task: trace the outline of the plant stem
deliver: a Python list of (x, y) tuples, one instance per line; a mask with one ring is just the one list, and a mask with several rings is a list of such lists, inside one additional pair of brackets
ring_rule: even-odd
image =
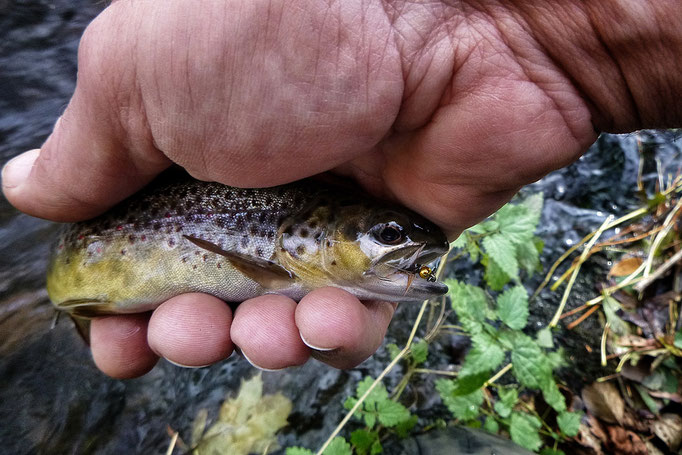
[(509, 363), (499, 371), (485, 383), (483, 387), (488, 387), (509, 371), (512, 367), (512, 363)]

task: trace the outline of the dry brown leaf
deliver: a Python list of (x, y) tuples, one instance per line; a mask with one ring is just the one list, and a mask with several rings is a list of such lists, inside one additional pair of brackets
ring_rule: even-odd
[(588, 410), (591, 414), (605, 422), (612, 423), (622, 423), (625, 405), (618, 389), (612, 383), (608, 382), (600, 383), (596, 382), (582, 389), (582, 398)]
[(682, 444), (682, 416), (674, 414), (662, 414), (651, 426), (654, 433), (669, 447), (672, 452), (676, 452)]
[(637, 434), (622, 427), (618, 426), (609, 426), (607, 429), (610, 441), (610, 446), (612, 449), (612, 453), (616, 453), (626, 455), (648, 455), (648, 451), (646, 445)]
[(597, 420), (592, 416), (588, 416), (588, 424), (582, 423), (580, 424), (578, 436), (576, 438), (579, 444), (592, 450), (595, 455), (604, 455), (601, 444), (606, 442), (606, 435), (601, 428), (601, 426)]
[(636, 257), (628, 257), (615, 263), (610, 270), (608, 276), (611, 277), (611, 276), (618, 277), (627, 276), (633, 273), (639, 267), (640, 267), (643, 261), (642, 258)]

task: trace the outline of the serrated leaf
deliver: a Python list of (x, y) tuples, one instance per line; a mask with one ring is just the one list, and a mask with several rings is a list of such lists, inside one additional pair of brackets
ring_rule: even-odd
[(553, 339), (553, 335), (550, 327), (545, 327), (537, 332), (536, 338), (538, 345), (544, 348), (551, 348), (554, 346)]
[(429, 345), (425, 340), (421, 340), (411, 346), (411, 356), (414, 361), (416, 365), (423, 363), (427, 359), (428, 353), (428, 349)]
[(466, 245), (468, 240), (467, 239), (467, 234), (463, 232), (455, 241), (450, 244), (451, 249), (455, 249), (464, 248)]
[[(388, 400), (388, 393), (385, 387), (382, 383), (379, 383), (365, 399), (364, 404), (371, 404), (383, 401)], [(373, 378), (367, 375), (358, 385), (356, 391), (356, 395), (358, 399), (367, 391), (374, 382)]]
[(525, 198), (524, 201), (520, 204), (528, 209), (528, 216), (529, 220), (533, 225), (535, 229), (539, 222), (542, 213), (543, 203), (543, 193), (536, 193)]
[(484, 264), (485, 268), (484, 278), (488, 286), (495, 291), (501, 291), (504, 287), (511, 279), (494, 260), (490, 260), (488, 256), (484, 255), (482, 262)]
[(313, 454), (315, 453), (308, 449), (300, 447), (289, 447), (288, 449), (287, 447), (285, 454), (288, 455), (315, 455)]
[(532, 388), (540, 388), (549, 381), (553, 380), (551, 367), (542, 349), (530, 338), (524, 334), (518, 333), (515, 338), (512, 353), (512, 366), (514, 374), (522, 385)]
[(493, 418), (489, 416), (488, 415), (485, 420), (483, 427), (485, 430), (494, 434), (497, 434), (499, 430), (499, 425), (497, 421)]
[(495, 411), (503, 418), (506, 418), (510, 416), (512, 411), (518, 400), (518, 391), (515, 389), (506, 389), (498, 389), (499, 400), (495, 401), (494, 407)]
[(528, 309), (528, 294), (523, 286), (518, 285), (507, 290), (498, 297), (497, 301), (498, 313), (501, 320), (509, 327), (515, 330), (522, 330), (526, 325), (529, 312)]
[(490, 373), (487, 371), (483, 371), (478, 373), (465, 375), (460, 372), (460, 375), (454, 380), (450, 380), (453, 384), (453, 388), (450, 393), (453, 396), (462, 396), (467, 395), (481, 388), (490, 377)]
[(507, 204), (499, 210), (495, 215), (495, 219), (499, 224), (499, 230), (509, 241), (515, 245), (521, 244), (531, 240), (533, 236), (536, 226), (534, 219), (528, 208), (522, 205), (517, 205)]
[(436, 388), (439, 392), (444, 403), (456, 418), (462, 420), (471, 420), (478, 416), (480, 411), (480, 407), (484, 399), (482, 391), (480, 389), (468, 395), (454, 396), (455, 386), (454, 382), (450, 380), (442, 379), (436, 381)]
[(518, 262), (516, 256), (516, 251), (515, 247), (510, 240), (500, 233), (484, 237), (482, 241), (484, 249), (489, 256), (489, 261), (495, 261), (499, 266), (511, 279), (518, 280)]
[(566, 405), (564, 396), (560, 392), (556, 383), (552, 377), (550, 377), (549, 380), (544, 381), (541, 387), (542, 392), (545, 400), (556, 412), (560, 413), (566, 411)]
[(477, 242), (473, 241), (468, 241), (466, 245), (466, 249), (468, 254), (469, 254), (469, 258), (470, 262), (475, 263), (478, 261), (480, 254), (481, 256), (481, 251), (479, 247)]
[(462, 368), (460, 374), (466, 376), (475, 375), (481, 373), (487, 373), (497, 368), (503, 362), (505, 353), (503, 349), (488, 333), (482, 332), (471, 337), (473, 346), (467, 354)]
[(510, 432), (512, 440), (519, 445), (533, 451), (537, 451), (543, 444), (538, 431), (542, 425), (540, 421), (536, 417), (523, 413), (513, 412), (511, 417)]
[(469, 319), (481, 322), (485, 321), (486, 309), (488, 305), (487, 298), (483, 289), (451, 279), (445, 280), (445, 282), (449, 287), (449, 296), (451, 300), (453, 309), (457, 314), (459, 319)]
[(516, 252), (519, 265), (529, 275), (533, 275), (538, 270), (540, 263), (538, 251), (532, 238), (529, 240), (516, 245)]
[(577, 435), (579, 430), (580, 424), (582, 417), (582, 413), (578, 413), (565, 411), (560, 413), (557, 417), (557, 422), (560, 430), (569, 437), (573, 437)]
[(335, 437), (331, 442), (328, 447), (324, 450), (323, 455), (352, 455), (351, 447), (349, 443), (342, 437)]
[(486, 233), (486, 230), (483, 224), (485, 222), (481, 222), (467, 229), (467, 231), (474, 234), (478, 234), (478, 235)]
[(386, 345), (386, 348), (391, 358), (391, 360), (395, 359), (399, 354), (401, 350), (396, 344), (392, 343)]
[(509, 406), (503, 402), (501, 401), (497, 401), (494, 405), (494, 409), (497, 414), (502, 418), (506, 418), (510, 416), (513, 409), (513, 407)]
[(359, 455), (364, 455), (370, 452), (373, 443), (378, 439), (378, 434), (372, 430), (372, 432), (362, 429), (358, 429), (351, 433), (350, 441), (353, 446), (356, 450)]
[(392, 427), (409, 419), (410, 417), (410, 413), (408, 409), (400, 403), (390, 400), (377, 403), (378, 419), (381, 424), (387, 427)]
[(371, 449), (370, 450), (370, 455), (377, 455), (381, 453), (383, 453), (383, 448), (379, 439), (377, 439), (372, 445)]
[(418, 422), (418, 417), (415, 415), (411, 415), (410, 418), (405, 421), (401, 422), (396, 426), (394, 428), (395, 433), (401, 438), (407, 437)]

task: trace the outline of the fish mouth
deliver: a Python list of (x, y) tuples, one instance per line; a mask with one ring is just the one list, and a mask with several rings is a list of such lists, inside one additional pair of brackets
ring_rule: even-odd
[(426, 266), (447, 253), (449, 249), (448, 242), (442, 244), (416, 243), (399, 248), (384, 255), (375, 262), (378, 268), (388, 272), (384, 279), (392, 282), (394, 278), (406, 280), (406, 286), (402, 297), (409, 300), (425, 299), (442, 295), (448, 292), (448, 286), (436, 279), (435, 274), (429, 266), (426, 278), (422, 276), (422, 269)]

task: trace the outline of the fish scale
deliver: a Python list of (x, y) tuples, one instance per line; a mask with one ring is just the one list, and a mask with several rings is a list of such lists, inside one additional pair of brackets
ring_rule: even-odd
[[(372, 256), (390, 253), (391, 260), (400, 262), (401, 248), (416, 250), (414, 245), (382, 245), (374, 231), (387, 222), (376, 223), (377, 214), (394, 219), (400, 218), (417, 235), (426, 237), (419, 245), (431, 242), (441, 252), (448, 247), (445, 237), (439, 229), (418, 215), (385, 202), (374, 200), (360, 193), (312, 181), (305, 181), (273, 188), (243, 189), (184, 178), (164, 178), (96, 219), (66, 226), (59, 238), (48, 271), (47, 289), (51, 299), (56, 306), (78, 316), (147, 311), (173, 296), (188, 292), (206, 292), (227, 301), (239, 301), (269, 292), (276, 292), (298, 299), (317, 286), (336, 285), (364, 298), (404, 297), (397, 283), (394, 289), (374, 291), (362, 282), (372, 280), (372, 271), (364, 268), (378, 262)], [(432, 287), (431, 292), (443, 291)]]

